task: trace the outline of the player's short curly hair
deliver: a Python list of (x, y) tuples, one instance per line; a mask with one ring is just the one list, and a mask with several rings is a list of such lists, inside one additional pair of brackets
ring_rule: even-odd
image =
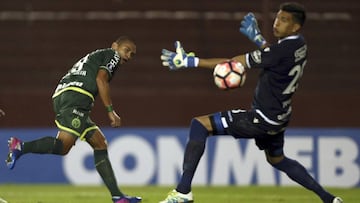
[(294, 2), (288, 2), (280, 5), (280, 10), (282, 10), (291, 13), (295, 22), (299, 23), (302, 27), (303, 26), (306, 20), (306, 14), (304, 6), (298, 3)]
[(128, 36), (124, 36), (126, 35), (122, 36), (121, 36), (117, 38), (115, 42), (118, 44), (122, 44), (124, 42), (130, 42), (134, 43), (134, 41)]

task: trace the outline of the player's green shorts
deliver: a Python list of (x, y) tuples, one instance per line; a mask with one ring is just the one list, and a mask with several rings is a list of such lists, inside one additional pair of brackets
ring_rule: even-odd
[(53, 107), (56, 114), (56, 118), (55, 122), (57, 126), (60, 130), (68, 132), (78, 137), (83, 140), (88, 136), (91, 136), (94, 132), (94, 130), (98, 128), (94, 122), (92, 122), (89, 116), (91, 109), (93, 105), (93, 100), (88, 96), (84, 94), (74, 91), (69, 90), (62, 93), (53, 98)]

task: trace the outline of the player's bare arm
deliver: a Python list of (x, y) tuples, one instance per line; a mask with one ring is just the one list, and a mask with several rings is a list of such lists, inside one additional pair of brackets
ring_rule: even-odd
[(238, 61), (239, 62), (245, 66), (246, 66), (246, 60), (245, 55), (239, 55), (230, 59), (228, 58), (213, 58), (205, 59), (199, 58), (199, 62), (198, 67), (205, 68), (214, 69), (216, 65), (221, 63), (225, 61), (232, 60)]
[(246, 58), (245, 54), (241, 54), (243, 55), (239, 55), (232, 58), (232, 60), (240, 62), (245, 68), (249, 68), (247, 67)]
[(214, 69), (217, 64), (230, 60), (235, 60), (239, 62), (245, 66), (246, 68), (246, 58), (244, 54), (236, 56), (230, 59), (231, 58), (207, 58), (209, 59), (200, 58), (196, 57), (194, 53), (186, 53), (184, 49), (179, 41), (175, 41), (175, 52), (164, 49), (163, 48), (161, 57), (162, 63), (162, 65), (167, 67), (171, 70), (175, 70), (185, 68), (201, 67), (202, 68)]
[(214, 69), (216, 65), (225, 61), (232, 60), (238, 61), (239, 62), (243, 64), (246, 64), (246, 60), (245, 55), (239, 55), (230, 59), (228, 58), (208, 58), (210, 59), (199, 58), (199, 62), (198, 67), (205, 68)]
[(108, 116), (110, 120), (111, 123), (110, 123), (112, 127), (117, 127), (121, 126), (121, 119), (113, 109), (112, 105), (112, 101), (110, 95), (110, 90), (108, 74), (106, 70), (100, 69), (98, 72), (98, 74), (96, 80), (97, 85), (99, 94), (102, 101), (104, 105), (108, 112)]
[(199, 62), (198, 67), (205, 68), (214, 69), (214, 67), (218, 64), (223, 62), (229, 60), (228, 58), (211, 58), (209, 59), (199, 59)]

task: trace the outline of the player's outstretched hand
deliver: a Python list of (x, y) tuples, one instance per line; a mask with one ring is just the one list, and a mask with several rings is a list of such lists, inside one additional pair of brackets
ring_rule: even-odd
[(262, 35), (258, 26), (257, 20), (256, 19), (253, 13), (252, 14), (251, 12), (246, 15), (245, 15), (243, 20), (241, 21), (240, 32), (242, 33), (246, 36), (252, 41), (259, 47), (261, 48), (262, 46), (266, 44), (266, 41)]
[(179, 69), (184, 68), (196, 67), (199, 59), (197, 57), (196, 58), (194, 53), (190, 52), (191, 53), (186, 53), (178, 40), (175, 43), (175, 52), (170, 51), (166, 49), (162, 49), (162, 53), (160, 58), (161, 58), (163, 66), (167, 66), (170, 70), (175, 70)]

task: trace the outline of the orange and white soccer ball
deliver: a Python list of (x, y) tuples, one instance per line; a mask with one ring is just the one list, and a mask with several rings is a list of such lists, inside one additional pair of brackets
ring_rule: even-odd
[(231, 89), (241, 87), (244, 85), (246, 78), (246, 71), (244, 66), (239, 62), (232, 60), (231, 61), (227, 61), (216, 65), (214, 69), (213, 75), (214, 77), (214, 81), (217, 87), (223, 90)]

